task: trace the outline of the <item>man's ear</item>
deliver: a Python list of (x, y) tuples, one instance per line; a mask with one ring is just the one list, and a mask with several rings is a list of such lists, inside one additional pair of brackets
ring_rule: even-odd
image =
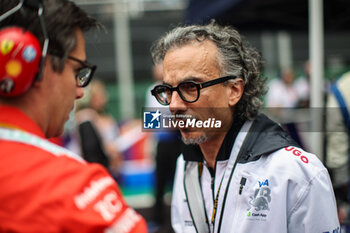
[(52, 76), (55, 75), (55, 72), (54, 72), (52, 67), (51, 60), (49, 57), (46, 57), (40, 79), (39, 80), (35, 80), (33, 84), (33, 87), (37, 88), (47, 84), (48, 80), (48, 76)]
[(239, 78), (235, 80), (230, 82), (230, 81), (228, 82), (229, 92), (229, 101), (228, 103), (231, 107), (236, 105), (237, 103), (241, 98), (243, 94), (244, 90), (244, 86), (245, 84), (242, 78)]

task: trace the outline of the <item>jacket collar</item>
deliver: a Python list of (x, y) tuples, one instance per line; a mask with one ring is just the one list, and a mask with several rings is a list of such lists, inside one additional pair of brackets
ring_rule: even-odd
[[(291, 137), (288, 133), (283, 130), (280, 125), (273, 121), (263, 114), (259, 114), (255, 119), (243, 144), (238, 155), (238, 163), (245, 163), (259, 159), (263, 155), (267, 155), (279, 149), (289, 146), (295, 146), (300, 147)], [(235, 122), (227, 133), (217, 156), (217, 161), (229, 159), (230, 154), (235, 140), (244, 122)], [(188, 145), (183, 148), (184, 161), (190, 161), (203, 162), (203, 155), (198, 145)]]
[(264, 155), (268, 155), (282, 148), (289, 146), (293, 146), (300, 147), (300, 145), (296, 142), (292, 138), (287, 132), (283, 130), (281, 126), (267, 117), (267, 116), (263, 114), (259, 114), (255, 119), (244, 142), (238, 155), (238, 163), (244, 163), (257, 160)]
[(45, 138), (45, 136), (43, 132), (37, 124), (27, 115), (24, 112), (17, 108), (5, 105), (0, 105), (0, 127), (6, 128), (10, 128), (25, 131), (36, 135), (40, 137)]

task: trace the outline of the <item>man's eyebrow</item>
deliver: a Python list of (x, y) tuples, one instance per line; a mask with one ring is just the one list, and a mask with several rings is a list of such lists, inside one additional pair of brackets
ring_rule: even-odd
[[(190, 76), (191, 77), (187, 77), (183, 79), (180, 83), (188, 81), (201, 82), (203, 82), (203, 78)], [(168, 83), (163, 81), (163, 84), (171, 86), (173, 86)]]
[(192, 77), (188, 77), (183, 80), (184, 81), (189, 81), (202, 82), (203, 80), (204, 79), (200, 77), (196, 77), (190, 76)]

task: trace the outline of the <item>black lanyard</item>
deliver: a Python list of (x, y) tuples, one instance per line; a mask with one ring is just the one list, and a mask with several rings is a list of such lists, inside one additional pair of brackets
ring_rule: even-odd
[[(211, 222), (213, 225), (213, 227), (215, 222), (216, 216), (218, 203), (219, 197), (220, 192), (222, 184), (225, 175), (225, 171), (224, 173), (221, 180), (216, 196), (214, 200), (213, 207)], [(199, 178), (201, 179), (203, 168), (203, 162), (198, 162), (198, 166)], [(208, 222), (208, 219), (205, 220)]]

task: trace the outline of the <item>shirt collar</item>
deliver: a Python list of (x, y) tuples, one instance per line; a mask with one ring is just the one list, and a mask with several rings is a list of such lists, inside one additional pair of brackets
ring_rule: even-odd
[(14, 129), (25, 131), (36, 135), (40, 137), (45, 138), (45, 136), (43, 132), (39, 126), (27, 115), (24, 112), (17, 108), (9, 106), (1, 105), (0, 108), (0, 127)]
[[(227, 133), (220, 148), (217, 156), (216, 159), (218, 161), (228, 160), (230, 156), (233, 145), (236, 138), (244, 122), (245, 121), (235, 121)], [(184, 145), (183, 152), (184, 159), (185, 161), (189, 161), (202, 162), (203, 160), (203, 155), (199, 146), (197, 145)]]

